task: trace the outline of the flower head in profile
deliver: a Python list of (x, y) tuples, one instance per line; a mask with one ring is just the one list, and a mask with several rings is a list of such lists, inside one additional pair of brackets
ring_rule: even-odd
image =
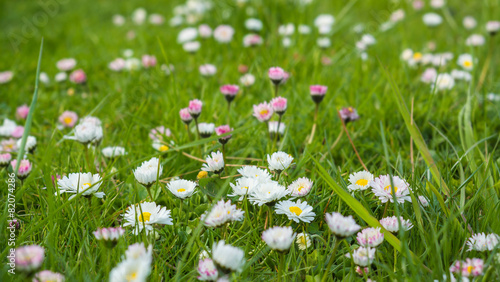
[(494, 35), (500, 30), (500, 21), (488, 21), (485, 26), (486, 30), (489, 34), (493, 36)]
[(220, 151), (216, 151), (218, 152), (213, 152), (212, 151), (211, 156), (207, 156), (206, 161), (206, 163), (202, 165), (202, 170), (209, 172), (214, 172), (212, 173), (220, 174), (224, 169), (224, 165), (225, 167), (223, 155)]
[[(406, 201), (411, 202), (411, 199), (409, 189), (410, 189), (409, 185), (405, 180), (398, 177), (398, 176), (383, 175), (376, 178), (369, 183), (372, 188), (372, 192), (379, 198), (382, 203), (386, 203), (388, 201), (393, 202), (395, 198), (398, 203), (403, 203)], [(392, 179), (392, 184), (391, 183), (391, 177)]]
[(380, 219), (380, 223), (384, 228), (390, 232), (394, 233), (399, 231), (401, 226), (405, 231), (407, 231), (413, 227), (413, 225), (409, 220), (405, 220), (403, 217), (399, 217), (399, 218), (399, 222), (397, 217), (395, 216), (391, 216), (393, 217), (387, 217)]
[(173, 224), (170, 211), (164, 207), (157, 205), (153, 202), (146, 202), (134, 205), (128, 207), (124, 216), (125, 224), (124, 222), (123, 227), (130, 226), (134, 228), (133, 234), (138, 235), (144, 228), (148, 233), (154, 230), (152, 224), (162, 224), (171, 225)]
[(207, 77), (215, 75), (216, 71), (217, 73), (217, 69), (214, 65), (210, 64), (199, 65), (199, 71), (201, 75)]
[(255, 46), (262, 45), (263, 41), (262, 37), (261, 36), (257, 34), (251, 33), (252, 34), (248, 34), (243, 37), (243, 46), (246, 47), (253, 47)]
[(75, 125), (78, 120), (78, 116), (75, 112), (71, 111), (64, 111), (59, 117), (59, 121), (64, 127), (71, 128)]
[(190, 123), (193, 119), (193, 118), (190, 113), (188, 108), (184, 108), (180, 110), (179, 113), (181, 120), (186, 124), (190, 124)]
[(213, 244), (212, 251), (212, 258), (215, 264), (219, 267), (224, 271), (232, 272), (237, 271), (241, 271), (245, 262), (244, 251), (239, 248), (226, 244), (224, 240), (222, 240)]
[(19, 119), (26, 119), (26, 118), (28, 115), (30, 108), (25, 104), (24, 104), (20, 106), (16, 109), (16, 117)]
[(263, 204), (271, 205), (277, 201), (288, 195), (289, 195), (290, 191), (286, 189), (286, 188), (275, 181), (269, 181), (271, 182), (266, 182), (256, 186), (252, 191), (249, 197), (249, 199), (252, 204), (256, 204), (260, 206), (265, 205)]
[(235, 85), (227, 84), (229, 85), (224, 85), (220, 87), (220, 90), (228, 102), (231, 102), (235, 97), (238, 93), (239, 90), (239, 86)]
[(5, 154), (0, 154), (0, 168), (5, 167), (7, 167), (12, 159), (12, 155), (9, 153), (3, 153)]
[(458, 260), (453, 263), (450, 268), (450, 272), (453, 273), (460, 275), (464, 277), (474, 277), (479, 276), (483, 274), (484, 264), (483, 260), (478, 258), (468, 258), (464, 261), (460, 261)]
[[(280, 137), (284, 135), (286, 127), (285, 123), (276, 121), (269, 121), (268, 124), (269, 129), (269, 133), (273, 141), (276, 136), (279, 141), (280, 139)], [(278, 136), (275, 135), (278, 134)], [(279, 125), (279, 130), (278, 128)]]
[[(27, 137), (24, 149), (25, 154), (26, 153), (32, 153), (35, 151), (37, 144), (37, 142), (36, 137), (30, 135), (30, 136)], [(21, 148), (22, 144), (22, 138), (21, 138), (17, 140), (16, 144), (17, 148)]]
[[(354, 263), (359, 266), (364, 267), (371, 265), (375, 259), (375, 255), (376, 249), (374, 248), (366, 247), (360, 247), (353, 251), (352, 258)], [(346, 253), (346, 257), (351, 257), (351, 255)]]
[(190, 197), (195, 193), (195, 189), (197, 185), (196, 182), (188, 180), (180, 179), (176, 180), (174, 180), (170, 181), (167, 185), (167, 187), (171, 193), (175, 195), (177, 198), (184, 199)]
[(282, 252), (285, 252), (289, 250), (296, 236), (296, 233), (294, 233), (292, 227), (288, 226), (284, 227), (276, 226), (265, 230), (262, 234), (262, 238), (271, 249)]
[(292, 163), (294, 159), (292, 156), (284, 152), (280, 151), (276, 152), (271, 155), (267, 155), (267, 159), (270, 171), (276, 171), (280, 172), (288, 168)]
[(338, 111), (342, 120), (346, 123), (358, 120), (360, 118), (356, 109), (352, 107), (345, 107)]
[(126, 151), (125, 148), (118, 146), (113, 146), (109, 147), (106, 147), (102, 149), (102, 153), (104, 157), (109, 158), (115, 158), (117, 157), (126, 155)]
[(318, 104), (319, 103), (323, 100), (325, 95), (328, 88), (327, 86), (319, 85), (311, 85), (310, 88), (310, 94), (313, 101)]
[(300, 250), (305, 250), (310, 247), (312, 246), (311, 240), (309, 235), (305, 233), (298, 233), (296, 237), (296, 242)]
[(36, 245), (28, 245), (26, 246), (22, 246), (15, 249), (15, 264), (17, 269), (27, 272), (31, 272), (39, 268), (42, 264), (44, 260), (45, 252), (44, 248), (40, 246)]
[[(233, 129), (228, 125), (222, 125), (220, 126), (215, 128), (215, 133), (216, 131), (217, 136), (220, 136), (228, 133), (233, 131)], [(219, 142), (222, 144), (226, 144), (232, 136), (233, 135), (228, 135), (219, 138)]]
[(228, 43), (231, 41), (235, 31), (234, 30), (231, 26), (227, 25), (220, 25), (216, 27), (213, 33), (213, 35), (214, 39), (220, 43)]
[(290, 190), (290, 195), (293, 197), (302, 197), (308, 194), (311, 190), (313, 186), (313, 183), (309, 178), (305, 177), (301, 177), (294, 181), (288, 186), (288, 190)]
[(347, 188), (351, 191), (364, 190), (366, 190), (370, 188), (370, 182), (373, 181), (374, 177), (370, 172), (366, 171), (362, 171), (356, 172), (352, 174), (350, 174), (349, 179), (350, 184), (349, 184)]
[(53, 272), (49, 270), (44, 270), (35, 274), (32, 281), (35, 282), (64, 282), (65, 280), (65, 276), (59, 273)]
[(209, 138), (214, 133), (215, 129), (215, 124), (213, 123), (204, 123), (204, 122), (198, 124), (198, 129), (202, 138)]
[(203, 104), (200, 100), (196, 99), (189, 101), (189, 103), (188, 110), (191, 116), (196, 119), (197, 118), (198, 118), (201, 113), (202, 109), (202, 104)]
[(281, 82), (285, 77), (286, 73), (282, 68), (278, 67), (271, 67), (268, 71), (268, 76), (271, 81), (275, 84), (280, 84)]
[[(19, 179), (24, 179), (28, 177), (32, 170), (32, 166), (31, 162), (27, 159), (22, 159), (20, 163), (19, 168), (16, 174)], [(11, 163), (12, 169), (14, 170), (16, 169), (17, 161), (18, 160), (12, 160)]]
[(103, 241), (107, 247), (114, 247), (117, 243), (119, 239), (120, 238), (124, 235), (125, 231), (122, 227), (119, 227), (115, 228), (111, 227), (109, 228), (99, 228), (95, 231), (93, 233), (96, 239), (100, 241)]
[(73, 69), (76, 66), (77, 62), (74, 58), (65, 58), (60, 60), (56, 63), (56, 67), (61, 71), (69, 71)]
[(157, 63), (156, 57), (154, 55), (150, 55), (146, 54), (142, 56), (142, 63), (143, 67), (147, 69), (148, 68), (154, 67)]
[(218, 276), (218, 271), (212, 259), (209, 258), (199, 259), (197, 270), (199, 274), (200, 275), (196, 278), (199, 280), (204, 281), (213, 281), (217, 280)]
[(220, 200), (211, 210), (206, 212), (201, 216), (201, 220), (202, 220), (205, 226), (212, 227), (218, 227), (232, 221), (242, 221), (244, 217), (244, 211), (231, 204), (231, 199), (224, 203), (224, 200)]
[(342, 239), (351, 236), (355, 233), (359, 231), (361, 228), (355, 221), (352, 216), (343, 217), (340, 213), (334, 212), (330, 214), (325, 214), (325, 219), (331, 232), (337, 237)]
[(380, 232), (380, 227), (376, 227), (378, 228), (368, 228), (364, 229), (357, 234), (357, 240), (359, 244), (360, 245), (364, 247), (376, 247), (380, 245), (383, 242), (384, 238), (384, 234)]
[(436, 88), (436, 89), (440, 91), (445, 90), (450, 90), (454, 87), (455, 83), (454, 77), (447, 73), (441, 73), (437, 75), (436, 80), (434, 84), (432, 84), (432, 89)]
[[(67, 176), (65, 176), (61, 179), (57, 181), (58, 188), (60, 194), (65, 193), (69, 193), (74, 194), (68, 199), (71, 199), (76, 196), (77, 192), (84, 196), (88, 196), (93, 195), (98, 198), (102, 198), (105, 194), (104, 192), (97, 192), (102, 182), (99, 174), (93, 174), (89, 172), (87, 173), (71, 173)], [(58, 195), (57, 191), (55, 194)]]
[(439, 14), (435, 13), (427, 13), (423, 15), (422, 19), (424, 24), (430, 27), (434, 27), (439, 25), (442, 23), (443, 19)]
[(272, 116), (274, 111), (271, 105), (265, 102), (264, 102), (257, 105), (253, 105), (253, 112), (254, 110), (253, 116), (255, 116), (260, 122), (264, 122), (269, 120)]
[(468, 251), (473, 251), (471, 250), (482, 252), (487, 251), (491, 251), (499, 244), (500, 238), (497, 234), (493, 233), (489, 234), (482, 233), (478, 233), (473, 235), (467, 240), (467, 244), (469, 248)]
[(283, 115), (285, 112), (287, 108), (287, 99), (282, 97), (275, 97), (277, 98), (273, 98), (270, 103), (273, 109), (273, 111), (279, 115)]
[(289, 200), (285, 200), (277, 203), (275, 207), (276, 214), (283, 214), (287, 216), (289, 220), (292, 220), (298, 223), (303, 222), (309, 223), (314, 219), (315, 213), (313, 212), (313, 208), (304, 201), (299, 200), (295, 202)]
[(162, 174), (163, 170), (163, 166), (159, 162), (159, 158), (154, 157), (148, 161), (144, 161), (135, 171), (134, 169), (134, 175), (137, 181), (146, 187), (150, 187), (157, 179)]

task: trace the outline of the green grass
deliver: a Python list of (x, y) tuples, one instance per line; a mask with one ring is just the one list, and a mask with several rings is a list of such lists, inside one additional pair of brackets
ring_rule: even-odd
[[(398, 280), (425, 281), (442, 278), (455, 260), (476, 257), (484, 259), (488, 276), (483, 281), (500, 280), (498, 252), (468, 252), (465, 243), (471, 232), (499, 233), (500, 153), (498, 149), (500, 126), (500, 102), (482, 101), (486, 93), (500, 93), (497, 68), (500, 58), (497, 51), (493, 52), (484, 84), (476, 91), (482, 68), (488, 58), (489, 37), (484, 31), (484, 22), (498, 18), (500, 7), (497, 1), (450, 3), (443, 24), (433, 29), (422, 25), (421, 17), (424, 11), (416, 12), (404, 0), (398, 5), (381, 1), (317, 1), (304, 8), (282, 1), (251, 1), (255, 16), (264, 22), (263, 46), (245, 49), (241, 43), (245, 33), (246, 8), (241, 8), (232, 1), (216, 1), (215, 8), (200, 21), (213, 27), (223, 23), (232, 25), (236, 31), (232, 42), (226, 46), (208, 38), (196, 54), (188, 55), (176, 41), (179, 29), (168, 26), (173, 7), (180, 1), (154, 1), (100, 2), (74, 1), (57, 5), (57, 11), (15, 50), (11, 43), (12, 35), (23, 36), (24, 18), (29, 21), (44, 8), (35, 2), (4, 2), (0, 22), (6, 32), (1, 34), (0, 71), (11, 69), (15, 74), (13, 80), (0, 86), (0, 117), (14, 119), (16, 107), (32, 102), (40, 43), (44, 37), (41, 71), (48, 73), (52, 80), (50, 85), (40, 84), (29, 134), (38, 138), (36, 153), (28, 156), (35, 168), (24, 182), (17, 181), (16, 213), (22, 227), (17, 233), (16, 246), (38, 244), (46, 248), (46, 258), (41, 268), (63, 273), (68, 281), (106, 281), (111, 269), (119, 263), (128, 245), (142, 241), (155, 246), (150, 281), (196, 280), (199, 253), (221, 239), (244, 250), (247, 262), (242, 272), (233, 276), (234, 281), (276, 280), (280, 257), (261, 240), (267, 210), (247, 203), (251, 221), (230, 223), (226, 230), (205, 228), (200, 222), (200, 216), (219, 198), (225, 199), (238, 168), (230, 166), (223, 176), (231, 176), (214, 182), (215, 186), (200, 190), (179, 209), (180, 203), (165, 187), (165, 182), (175, 176), (195, 180), (202, 163), (186, 157), (182, 152), (204, 159), (210, 152), (222, 149), (215, 138), (191, 141), (177, 112), (196, 97), (204, 102), (200, 121), (227, 124), (227, 104), (219, 90), (221, 84), (237, 84), (241, 75), (236, 69), (243, 63), (256, 78), (256, 84), (242, 90), (231, 105), (230, 124), (236, 130), (226, 147), (227, 157), (256, 158), (262, 161), (228, 159), (228, 163), (267, 166), (266, 155), (280, 149), (292, 155), (296, 163), (281, 181), (288, 183), (303, 175), (314, 181), (314, 189), (305, 199), (314, 208), (315, 220), (309, 224), (293, 224), (285, 216), (274, 214), (274, 225), (290, 225), (298, 232), (307, 231), (312, 237), (313, 246), (304, 252), (294, 244), (285, 258), (285, 281), (314, 281), (322, 277), (331, 254), (334, 239), (324, 220), (324, 213), (335, 211), (354, 216), (360, 226), (377, 226), (386, 206), (370, 193), (349, 193), (347, 189), (349, 174), (363, 169), (344, 133), (334, 150), (328, 151), (342, 130), (336, 111), (345, 106), (356, 107), (362, 119), (346, 125), (362, 160), (375, 176), (387, 174), (399, 175), (410, 183), (414, 203), (387, 206), (386, 216), (400, 214), (415, 225), (410, 231), (392, 235), (388, 232), (368, 276), (375, 281)], [(91, 114), (103, 121), (104, 139), (101, 146), (124, 146), (129, 154), (112, 162), (102, 157), (99, 147), (92, 156), (104, 181), (100, 189), (107, 194), (103, 199), (78, 197), (56, 196), (52, 176), (89, 170), (82, 145), (62, 138), (71, 130), (57, 130), (58, 116), (65, 110), (75, 111), (81, 117)], [(131, 235), (131, 227), (113, 250), (103, 248), (91, 233), (100, 227), (121, 226), (125, 208), (148, 198), (146, 190), (135, 181), (132, 171), (143, 161), (159, 155), (164, 168), (157, 203), (171, 210), (174, 223), (188, 222), (187, 226), (158, 226), (159, 240)], [(419, 81), (424, 67), (411, 68), (399, 58), (405, 48), (426, 52), (429, 40), (437, 44), (435, 53), (452, 51), (454, 58), (442, 71), (448, 72), (455, 68), (458, 55), (468, 52), (478, 59), (471, 82), (458, 81), (452, 90), (433, 94), (429, 86)], [(279, 91), (288, 101), (288, 109), (282, 120), (288, 129), (276, 147), (266, 134), (266, 125), (252, 117), (252, 105), (272, 99), (274, 90), (267, 77), (267, 68), (278, 65), (291, 73), (291, 78)], [(293, 46), (284, 50), (276, 27), (288, 23), (313, 25), (314, 18), (322, 12), (336, 16), (330, 49), (322, 50), (316, 46), (317, 33), (292, 36)], [(158, 66), (153, 69), (116, 73), (108, 69), (108, 63), (121, 55), (124, 49), (133, 49), (135, 58), (150, 53), (158, 58)], [(355, 265), (344, 255), (357, 247), (354, 236), (340, 243), (331, 271), (332, 279), (354, 281), (363, 279), (354, 272)], [(86, 86), (53, 82), (57, 60), (73, 56), (88, 75)], [(167, 23), (161, 26), (125, 24), (122, 28), (113, 26), (110, 18), (117, 13), (128, 16), (139, 6), (166, 17)], [(152, 148), (148, 130), (160, 125), (172, 129), (174, 147), (161, 155)], [(328, 93), (319, 108), (318, 128), (312, 145), (306, 143), (311, 130), (315, 105), (309, 96), (309, 86), (313, 84), (328, 85)], [(364, 22), (367, 32), (375, 36), (377, 43), (367, 49), (367, 61), (361, 61), (354, 45), (362, 36), (352, 31), (352, 26)], [(377, 28), (398, 7), (406, 10), (406, 18), (389, 31), (381, 33)], [(481, 47), (468, 47), (463, 42), (472, 33), (484, 34), (488, 43)], [(7, 216), (2, 211), (0, 244), (3, 257), (7, 254)], [(218, 67), (215, 77), (204, 78), (199, 75), (198, 65), (210, 62)], [(463, 29), (461, 21), (468, 14), (478, 19), (478, 27), (473, 32)], [(0, 281), (21, 281), (21, 275), (9, 276), (5, 263), (0, 270)], [(158, 67), (162, 64), (173, 64), (176, 70), (168, 77)], [(431, 205), (421, 208), (414, 200), (420, 195), (427, 196)], [(1, 210), (6, 211), (7, 189), (1, 189)], [(135, 30), (136, 39), (126, 40), (128, 30)], [(330, 57), (332, 65), (322, 65), (321, 57)], [(0, 172), (2, 184), (7, 180), (7, 170)], [(493, 38), (495, 46), (500, 43), (498, 36)], [(74, 95), (68, 95), (68, 88), (74, 89)], [(409, 147), (413, 139), (413, 157)], [(394, 261), (394, 247), (398, 250)]]

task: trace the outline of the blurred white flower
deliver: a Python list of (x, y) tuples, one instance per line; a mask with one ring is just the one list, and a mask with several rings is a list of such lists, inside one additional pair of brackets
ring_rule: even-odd
[(433, 13), (428, 13), (424, 14), (422, 19), (424, 24), (428, 26), (433, 27), (437, 26), (441, 24), (443, 20), (441, 16), (439, 14)]

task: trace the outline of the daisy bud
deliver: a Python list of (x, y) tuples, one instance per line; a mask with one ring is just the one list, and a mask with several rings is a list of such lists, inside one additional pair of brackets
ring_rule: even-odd
[(23, 136), (24, 132), (24, 127), (22, 126), (16, 126), (13, 131), (12, 130), (11, 136), (15, 138), (21, 138)]
[(270, 103), (272, 107), (274, 112), (275, 112), (279, 115), (283, 115), (285, 112), (287, 108), (287, 99), (282, 97), (275, 97), (277, 98), (273, 98)]
[[(32, 169), (32, 165), (29, 160), (25, 159), (22, 159), (20, 163), (19, 169), (17, 173), (17, 177), (22, 180), (28, 177)], [(17, 164), (17, 160), (12, 160), (11, 163), (13, 170), (15, 170)]]
[(59, 117), (59, 122), (65, 127), (66, 127), (70, 128), (74, 126), (78, 120), (78, 116), (75, 112), (69, 111), (64, 111)]
[(196, 119), (197, 118), (198, 118), (201, 113), (202, 109), (202, 103), (200, 100), (196, 99), (189, 101), (189, 103), (188, 110), (191, 116)]
[(71, 73), (69, 78), (71, 82), (78, 84), (82, 84), (86, 82), (87, 78), (85, 72), (81, 69), (77, 69)]
[[(234, 130), (228, 126), (230, 125), (223, 125), (216, 128), (215, 129), (216, 134), (219, 136), (223, 135), (232, 131)], [(233, 135), (226, 135), (228, 136), (221, 137), (219, 138), (219, 142), (224, 145), (225, 144), (227, 143), (232, 136)]]
[(324, 98), (325, 95), (328, 87), (327, 86), (317, 85), (311, 85), (310, 88), (310, 93), (311, 97), (315, 103), (319, 104)]
[(199, 67), (199, 71), (201, 75), (206, 77), (215, 75), (217, 69), (214, 65), (210, 64), (204, 64)]
[(25, 104), (16, 109), (16, 117), (19, 119), (26, 119), (27, 115), (28, 115), (30, 108)]
[(351, 236), (358, 231), (362, 227), (358, 226), (352, 216), (343, 217), (340, 213), (333, 212), (333, 213), (325, 215), (325, 219), (331, 232), (338, 238), (342, 239)]
[(268, 71), (268, 76), (270, 79), (275, 85), (280, 84), (280, 82), (284, 79), (285, 75), (285, 71), (282, 68), (278, 67), (271, 67)]
[(157, 63), (156, 57), (152, 55), (147, 55), (147, 54), (142, 56), (142, 61), (143, 67), (147, 69), (147, 68), (154, 67)]
[(213, 281), (217, 280), (218, 275), (218, 271), (213, 261), (209, 258), (204, 258), (206, 259), (199, 260), (197, 271), (201, 275), (197, 277), (198, 280), (205, 281)]
[(500, 21), (490, 21), (486, 23), (486, 29), (488, 33), (492, 36), (494, 36), (500, 29)]
[(113, 228), (111, 227), (109, 228), (100, 228), (93, 232), (93, 233), (97, 240), (102, 241), (104, 242), (107, 247), (114, 247), (118, 241), (118, 239), (124, 235), (125, 231), (122, 227)]
[(215, 125), (212, 123), (199, 123), (198, 125), (198, 129), (202, 138), (209, 138), (213, 133), (215, 129)]
[(355, 121), (359, 119), (359, 116), (356, 109), (351, 107), (346, 107), (348, 108), (341, 108), (343, 109), (339, 110), (339, 113), (343, 121), (346, 123), (353, 121)]
[(56, 65), (56, 66), (59, 70), (64, 72), (72, 70), (76, 65), (77, 61), (73, 58), (65, 58), (67, 59), (62, 59), (57, 62)]
[(269, 120), (272, 116), (273, 112), (273, 110), (270, 104), (269, 104), (265, 102), (257, 105), (253, 105), (254, 114), (253, 114), (260, 122), (264, 122)]
[(260, 45), (263, 43), (262, 37), (260, 35), (256, 34), (248, 34), (244, 36), (243, 41), (243, 46), (246, 47), (252, 47)]
[(373, 248), (378, 246), (383, 242), (384, 238), (384, 234), (380, 232), (380, 227), (376, 227), (378, 228), (367, 228), (363, 230), (357, 234), (357, 240), (359, 244), (360, 245), (364, 247), (373, 247)]
[(37, 245), (29, 245), (27, 246), (23, 246), (15, 249), (15, 262), (16, 268), (22, 271), (28, 272), (32, 272), (37, 269), (41, 266), (44, 260), (44, 248)]
[[(366, 267), (372, 264), (375, 259), (375, 254), (376, 250), (377, 249), (368, 247), (369, 248), (361, 247), (360, 247), (353, 251), (352, 257), (353, 261), (356, 265), (363, 267)], [(346, 254), (346, 257), (351, 257), (350, 253)]]
[(288, 226), (284, 227), (276, 226), (265, 230), (262, 234), (262, 238), (271, 249), (281, 252), (288, 252), (296, 236), (296, 233), (294, 233), (292, 227)]
[[(389, 217), (383, 218), (379, 221), (382, 226), (387, 230), (390, 232), (394, 233), (399, 231), (400, 227), (397, 216), (391, 216), (393, 217)], [(412, 223), (409, 220), (405, 220), (402, 216), (401, 218), (400, 216), (399, 221), (401, 221), (401, 225), (404, 230), (407, 231), (413, 227)]]
[(159, 159), (155, 157), (154, 157), (148, 161), (143, 162), (135, 171), (134, 169), (134, 175), (137, 181), (143, 185), (147, 187), (150, 187), (157, 180), (157, 176), (161, 176), (163, 170), (163, 166), (159, 163)]
[(183, 122), (188, 125), (193, 119), (193, 118), (189, 112), (189, 110), (188, 108), (184, 108), (179, 111), (179, 113), (180, 117)]
[(65, 276), (59, 273), (53, 272), (49, 270), (44, 270), (35, 274), (33, 280), (31, 281), (36, 282), (64, 282), (65, 280)]
[[(33, 153), (36, 148), (37, 144), (37, 141), (35, 137), (33, 136), (28, 136), (26, 140), (26, 142), (24, 152), (27, 153)], [(19, 139), (16, 144), (19, 149), (21, 147), (22, 139)]]
[(9, 153), (3, 153), (5, 154), (0, 154), (0, 168), (3, 168), (8, 166), (12, 158), (12, 155)]
[(211, 155), (206, 158), (206, 163), (202, 165), (202, 170), (209, 172), (212, 172), (216, 174), (220, 174), (224, 169), (224, 161), (223, 154), (219, 151), (215, 152), (212, 152)]
[(150, 131), (149, 137), (153, 140), (163, 140), (163, 138), (164, 136), (169, 137), (171, 136), (171, 132), (169, 128), (165, 128), (164, 126), (158, 126)]
[(20, 229), (20, 222), (19, 220), (14, 218), (15, 219), (9, 220), (8, 221), (8, 225), (10, 226), (6, 227), (10, 229), (14, 229), (16, 230)]
[(221, 94), (222, 93), (228, 102), (228, 103), (232, 102), (237, 94), (238, 94), (239, 88), (237, 85), (224, 85), (220, 87)]
[(222, 272), (227, 273), (237, 271), (241, 271), (244, 264), (245, 264), (244, 251), (239, 248), (226, 244), (224, 240), (222, 240), (213, 244), (212, 253), (212, 257), (215, 264)]

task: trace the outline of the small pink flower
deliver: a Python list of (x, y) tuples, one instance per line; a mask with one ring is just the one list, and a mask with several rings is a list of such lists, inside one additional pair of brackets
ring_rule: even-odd
[(270, 103), (272, 107), (274, 112), (275, 112), (279, 115), (283, 115), (285, 112), (287, 108), (287, 99), (282, 97), (275, 97), (277, 98), (273, 98)]
[(249, 34), (245, 36), (244, 35), (243, 42), (244, 47), (251, 47), (255, 46), (260, 45), (263, 43), (263, 40), (261, 36), (257, 34)]
[(116, 242), (120, 237), (124, 235), (125, 231), (122, 227), (115, 228), (111, 227), (109, 228), (100, 228), (93, 232), (93, 233), (97, 240), (111, 241), (115, 241)]
[(156, 57), (152, 55), (143, 55), (142, 58), (142, 63), (145, 69), (146, 68), (154, 67), (157, 63)]
[(2, 71), (4, 72), (0, 72), (0, 84), (4, 84), (12, 80), (14, 73), (11, 71)]
[(351, 107), (343, 107), (339, 112), (340, 115), (342, 119), (345, 123), (357, 120), (359, 119), (359, 116), (356, 109)]
[(468, 277), (473, 276), (471, 277), (479, 276), (483, 274), (484, 263), (482, 259), (476, 258), (469, 259), (468, 257), (465, 261), (455, 261), (450, 268), (450, 272), (458, 274), (465, 277)]
[(421, 0), (414, 0), (413, 3), (413, 8), (418, 11), (419, 10), (421, 10), (424, 6), (425, 5), (423, 1)]
[(200, 276), (197, 276), (198, 280), (204, 280), (213, 281), (217, 280), (218, 275), (218, 271), (217, 268), (211, 258), (206, 258), (204, 259), (199, 261), (198, 267), (197, 269)]
[(5, 154), (0, 154), (0, 167), (3, 167), (8, 166), (9, 162), (11, 161), (12, 157), (10, 153), (3, 153)]
[(239, 89), (239, 86), (235, 85), (224, 85), (220, 87), (220, 90), (221, 92), (229, 103), (233, 100), (238, 93)]
[(0, 151), (9, 152), (13, 152), (17, 151), (18, 147), (17, 146), (17, 142), (15, 139), (11, 138), (9, 139), (8, 139), (0, 141)]
[(78, 120), (78, 116), (75, 112), (71, 111), (64, 111), (59, 118), (59, 122), (65, 127), (71, 128), (75, 125)]
[(201, 113), (202, 109), (202, 104), (204, 104), (200, 101), (201, 100), (195, 99), (189, 102), (188, 110), (192, 117), (196, 119)]
[(267, 121), (271, 118), (273, 114), (273, 110), (270, 104), (269, 104), (265, 102), (253, 106), (254, 114), (253, 114), (259, 121), (263, 122)]
[(380, 227), (376, 227), (378, 228), (368, 228), (364, 229), (357, 234), (357, 240), (359, 244), (360, 245), (364, 247), (376, 247), (382, 243), (384, 239), (384, 234), (380, 232)]
[(422, 73), (421, 80), (421, 81), (428, 84), (433, 83), (435, 82), (438, 74), (436, 69), (434, 68), (428, 68)]
[(357, 273), (361, 276), (365, 276), (364, 275), (369, 273), (369, 268), (367, 267), (361, 268), (363, 267), (357, 266), (356, 267), (356, 271), (355, 269), (356, 273)]
[(268, 75), (271, 80), (274, 84), (279, 84), (285, 77), (286, 72), (281, 68), (279, 67), (271, 67), (268, 71)]
[(73, 69), (76, 65), (77, 61), (73, 58), (66, 58), (68, 59), (63, 59), (59, 60), (56, 64), (57, 68), (61, 71), (69, 71)]
[(23, 271), (31, 272), (39, 268), (42, 264), (44, 260), (44, 248), (37, 245), (29, 245), (27, 246), (23, 246), (15, 249), (15, 263), (16, 267)]
[(198, 28), (198, 32), (201, 38), (209, 38), (212, 34), (212, 30), (210, 26), (206, 24), (201, 24)]
[(12, 137), (17, 138), (21, 138), (23, 135), (24, 131), (24, 127), (22, 126), (16, 126), (12, 133), (11, 134)]
[(77, 84), (82, 84), (86, 82), (87, 78), (85, 73), (82, 69), (78, 69), (74, 71), (70, 74), (70, 81)]
[[(32, 170), (32, 166), (28, 159), (24, 159), (22, 160), (21, 160), (19, 168), (17, 175), (19, 179), (23, 179), (27, 177), (31, 171)], [(12, 168), (15, 170), (17, 164), (17, 160), (12, 160), (11, 163)]]
[(310, 88), (310, 93), (312, 98), (315, 103), (319, 103), (323, 100), (324, 96), (325, 95), (328, 88), (327, 86), (319, 85), (311, 85)]
[(126, 61), (122, 58), (118, 58), (110, 62), (108, 66), (109, 68), (110, 69), (117, 72), (123, 70), (126, 66)]
[(171, 136), (171, 132), (169, 128), (165, 128), (164, 126), (158, 126), (150, 131), (149, 137), (153, 140), (163, 140), (163, 136), (169, 137)]
[(189, 110), (188, 108), (184, 108), (180, 110), (179, 113), (181, 119), (185, 124), (189, 124), (192, 120), (193, 118), (189, 112)]
[[(222, 125), (220, 126), (215, 128), (215, 133), (216, 131), (217, 136), (220, 136), (230, 132), (234, 130), (228, 125)], [(222, 144), (224, 144), (233, 136), (231, 135), (226, 135), (228, 136), (221, 137), (219, 138), (219, 142)]]
[(28, 115), (30, 108), (25, 104), (16, 109), (16, 117), (19, 119), (26, 119), (26, 118)]

